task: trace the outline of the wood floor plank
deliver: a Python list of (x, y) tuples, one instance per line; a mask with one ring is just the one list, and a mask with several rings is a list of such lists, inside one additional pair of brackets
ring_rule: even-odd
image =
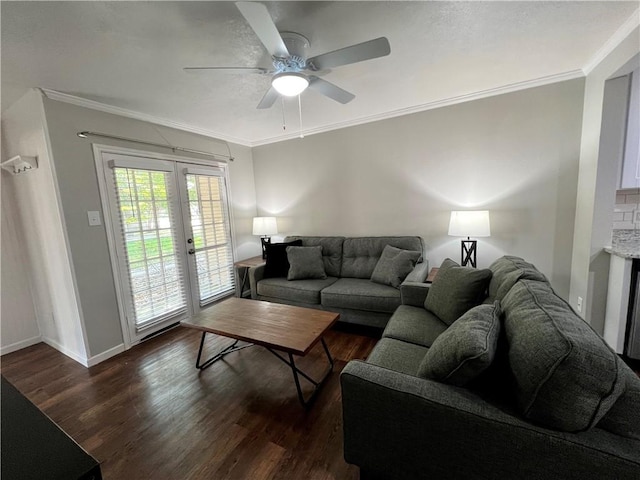
[[(290, 368), (261, 347), (248, 348), (231, 354), (201, 373), (194, 367), (201, 332), (178, 327), (93, 367), (87, 369), (45, 344), (39, 344), (1, 357), (1, 373), (99, 461), (105, 479), (291, 479), (346, 480), (359, 478), (357, 469), (345, 463), (342, 454), (342, 419), (339, 373), (351, 358), (366, 358), (377, 340), (368, 337), (330, 329), (325, 338), (335, 362), (334, 370), (308, 412), (299, 405)], [(296, 358), (296, 365), (318, 379), (328, 365), (323, 349), (316, 344), (304, 358)], [(230, 344), (229, 339), (211, 336), (205, 345), (209, 352)], [(302, 379), (303, 391), (310, 393), (310, 385)]]

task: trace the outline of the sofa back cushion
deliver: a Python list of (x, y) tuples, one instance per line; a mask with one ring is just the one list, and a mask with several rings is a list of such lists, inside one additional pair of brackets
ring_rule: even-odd
[(443, 261), (426, 297), (424, 305), (426, 309), (438, 316), (446, 325), (451, 325), (466, 312), (482, 302), (486, 296), (486, 289), (491, 277), (491, 271), (487, 269), (477, 269), (469, 267), (462, 267), (452, 260), (447, 258)]
[(399, 249), (423, 252), (423, 242), (420, 237), (404, 236), (398, 237), (349, 237), (344, 240), (341, 277), (368, 279), (371, 278), (373, 272), (380, 258), (385, 247), (390, 245)]
[(519, 257), (513, 256), (503, 256), (492, 263), (489, 268), (492, 272), (492, 278), (489, 284), (488, 299), (491, 304), (496, 300), (501, 301), (509, 290), (515, 285), (518, 280), (523, 279), (548, 282), (547, 278), (532, 264)]
[(623, 362), (618, 360), (619, 374), (625, 385), (624, 391), (597, 425), (598, 427), (617, 434), (623, 436), (640, 440), (640, 378)]
[(341, 269), (344, 237), (332, 236), (327, 237), (317, 236), (287, 236), (284, 241), (286, 242), (296, 240), (302, 240), (302, 246), (322, 246), (322, 257), (324, 265), (324, 269), (327, 276), (334, 277), (341, 277)]
[(595, 425), (611, 407), (624, 389), (624, 381), (618, 378), (618, 357), (584, 320), (577, 315), (566, 302), (556, 295), (547, 283), (530, 280), (520, 280), (508, 292), (501, 303), (505, 317), (504, 324), (508, 346), (509, 367), (515, 379), (516, 396), (519, 409), (525, 418), (550, 428), (572, 432), (587, 430)]

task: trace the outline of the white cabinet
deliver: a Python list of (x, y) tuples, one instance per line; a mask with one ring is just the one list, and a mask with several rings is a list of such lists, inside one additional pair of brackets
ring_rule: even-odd
[(614, 351), (619, 354), (623, 354), (627, 321), (631, 281), (632, 263), (632, 259), (624, 258), (611, 253), (608, 290), (605, 319), (603, 336), (605, 340)]
[(628, 188), (636, 188), (640, 187), (640, 69), (635, 69), (631, 75), (631, 85), (629, 98), (628, 115), (623, 160), (622, 164), (619, 188), (623, 189)]

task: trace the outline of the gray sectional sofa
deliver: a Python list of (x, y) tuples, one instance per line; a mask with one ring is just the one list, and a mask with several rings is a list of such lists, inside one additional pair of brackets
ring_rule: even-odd
[(420, 237), (406, 236), (377, 237), (303, 236), (290, 236), (285, 238), (284, 242), (301, 240), (304, 247), (322, 246), (322, 258), (327, 278), (321, 279), (287, 280), (287, 277), (264, 278), (265, 266), (254, 267), (249, 270), (251, 297), (255, 299), (304, 307), (321, 309), (340, 313), (340, 321), (364, 325), (371, 327), (384, 328), (392, 314), (401, 303), (402, 294), (411, 295), (415, 286), (423, 283), (428, 273), (428, 262), (421, 260), (409, 274), (399, 288), (374, 282), (370, 280), (383, 251), (387, 245), (403, 250), (424, 252), (424, 243)]
[[(427, 308), (429, 295), (435, 294), (442, 268), (431, 287), (415, 285), (413, 296), (395, 311), (381, 338), (366, 361), (351, 360), (341, 373), (345, 460), (361, 468), (361, 478), (410, 480), (415, 479), (640, 479), (640, 380), (587, 324), (553, 290), (543, 275), (523, 259), (507, 256), (493, 263), (487, 298), (450, 325)], [(472, 339), (482, 347), (462, 356)], [(480, 316), (488, 321), (479, 325)], [(479, 360), (482, 368), (473, 369)]]

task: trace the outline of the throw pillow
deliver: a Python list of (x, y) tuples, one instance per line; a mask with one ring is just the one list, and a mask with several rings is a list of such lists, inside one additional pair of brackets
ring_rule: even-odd
[(386, 245), (379, 260), (378, 261), (371, 276), (371, 281), (382, 284), (398, 288), (405, 278), (413, 269), (416, 263), (421, 258), (421, 252), (400, 249), (390, 245)]
[(325, 279), (327, 278), (322, 257), (322, 246), (312, 246), (308, 247), (294, 246), (290, 246), (286, 248), (288, 261), (290, 266), (287, 276), (287, 280), (316, 279)]
[(471, 309), (455, 322), (434, 341), (421, 363), (418, 372), (419, 376), (458, 386), (463, 386), (477, 377), (491, 365), (496, 355), (500, 330), (500, 320), (501, 310), (498, 302), (491, 304), (480, 305)]
[(302, 240), (296, 240), (291, 242), (282, 243), (266, 244), (266, 260), (264, 272), (264, 278), (285, 277), (287, 276), (289, 268), (286, 249), (289, 246), (302, 246)]
[(487, 287), (492, 275), (490, 269), (478, 269), (467, 267), (462, 267), (452, 260), (447, 258), (443, 262), (434, 281), (429, 289), (425, 302), (425, 308), (433, 313), (449, 326), (463, 314), (483, 301), (486, 295)]

